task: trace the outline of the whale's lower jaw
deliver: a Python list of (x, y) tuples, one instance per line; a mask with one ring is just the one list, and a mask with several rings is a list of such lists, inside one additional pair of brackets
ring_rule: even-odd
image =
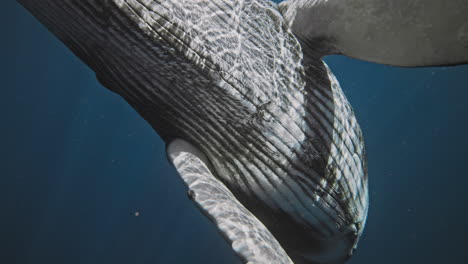
[[(343, 263), (357, 243), (365, 221), (368, 203), (366, 166), (362, 136), (353, 113), (336, 80), (323, 62), (316, 58), (302, 58), (301, 45), (281, 23), (281, 16), (274, 5), (266, 1), (255, 1), (246, 9), (237, 9), (229, 6), (230, 1), (213, 1), (190, 3), (192, 10), (216, 10), (217, 17), (211, 19), (214, 36), (204, 36), (202, 31), (197, 31), (196, 14), (184, 13), (183, 1), (152, 2), (151, 6), (132, 0), (41, 1), (21, 0), (20, 2), (36, 16), (76, 54), (95, 71), (98, 79), (105, 86), (125, 98), (152, 126), (167, 143), (174, 138), (182, 138), (200, 149), (208, 157), (210, 169), (229, 189), (243, 205), (265, 224), (296, 263)], [(234, 53), (222, 49), (239, 40), (240, 49)], [(262, 24), (253, 24), (249, 16), (262, 16)], [(234, 18), (235, 12), (241, 12), (246, 17)], [(230, 34), (237, 31), (242, 37)], [(262, 35), (266, 28), (270, 29), (266, 35)], [(270, 69), (272, 75), (266, 75)]]

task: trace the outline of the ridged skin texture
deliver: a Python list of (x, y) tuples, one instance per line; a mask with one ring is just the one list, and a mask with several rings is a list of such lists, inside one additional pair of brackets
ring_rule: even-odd
[(303, 46), (289, 30), (275, 4), (269, 1), (191, 0), (157, 1), (141, 0), (18, 0), (28, 9), (78, 56), (95, 71), (98, 79), (104, 86), (121, 95), (145, 118), (166, 142), (179, 138), (186, 140), (202, 151), (209, 161), (210, 169), (247, 209), (251, 211), (273, 234), (295, 263), (343, 263), (349, 257), (362, 231), (367, 213), (368, 200), (366, 163), (362, 135), (353, 113), (336, 79), (320, 58), (322, 54), (311, 45)]

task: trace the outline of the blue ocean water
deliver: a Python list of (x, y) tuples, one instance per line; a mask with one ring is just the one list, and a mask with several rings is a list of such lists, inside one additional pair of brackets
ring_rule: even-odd
[[(165, 263), (241, 263), (206, 217), (202, 215), (187, 197), (185, 187), (166, 160), (163, 142), (144, 120), (121, 98), (99, 85), (91, 71), (21, 7), (12, 1), (6, 1), (0, 11), (2, 40), (0, 44), (2, 89), (0, 100), (0, 117), (3, 121), (0, 131), (0, 263), (24, 264)], [(365, 136), (369, 161), (370, 195), (371, 200), (368, 222), (358, 250), (349, 263), (354, 264), (413, 264), (464, 263), (467, 250), (468, 197), (465, 188), (468, 184), (467, 128), (468, 66), (433, 68), (404, 69), (359, 61), (340, 56), (330, 56), (325, 59), (336, 75), (355, 110)]]

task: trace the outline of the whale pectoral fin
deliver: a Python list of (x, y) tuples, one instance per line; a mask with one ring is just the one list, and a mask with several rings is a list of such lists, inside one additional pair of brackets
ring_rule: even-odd
[(188, 188), (188, 192), (189, 196), (205, 215), (216, 225), (223, 236), (232, 246), (234, 250), (245, 263), (258, 263), (287, 264), (292, 262), (284, 250), (266, 227), (249, 211), (241, 204), (223, 183), (214, 176), (206, 165), (207, 161), (204, 155), (197, 149), (186, 141), (176, 139), (169, 144), (167, 148), (167, 154), (170, 161), (174, 166)]
[(432, 66), (455, 65), (468, 63), (468, 0), (429, 0), (421, 1), (395, 0), (389, 1), (375, 0), (290, 0), (280, 4), (280, 8), (293, 33), (303, 41), (326, 46), (321, 48), (325, 55), (332, 54), (342, 54), (350, 57), (394, 66), (409, 67)]

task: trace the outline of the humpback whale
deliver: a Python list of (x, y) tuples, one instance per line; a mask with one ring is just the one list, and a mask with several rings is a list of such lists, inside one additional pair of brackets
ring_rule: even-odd
[[(350, 1), (345, 9), (341, 1), (286, 1), (278, 6), (268, 1), (25, 1), (19, 1), (67, 45), (71, 50), (94, 70), (98, 79), (104, 86), (121, 95), (145, 118), (168, 144), (167, 155), (189, 188), (189, 196), (217, 226), (245, 263), (343, 263), (351, 254), (365, 225), (368, 203), (366, 158), (362, 134), (350, 106), (333, 75), (321, 59), (326, 54), (341, 54), (360, 59), (406, 67), (460, 64), (468, 61), (464, 35), (466, 6), (461, 1), (456, 9), (449, 9), (446, 15), (454, 18), (455, 23), (444, 30), (444, 26), (406, 28), (402, 26), (386, 35), (375, 34), (385, 25), (397, 19), (390, 14), (380, 21), (375, 21), (386, 9), (376, 7), (366, 1)], [(364, 11), (370, 19), (351, 20), (352, 15)], [(434, 36), (442, 36), (440, 42), (433, 41)]]

